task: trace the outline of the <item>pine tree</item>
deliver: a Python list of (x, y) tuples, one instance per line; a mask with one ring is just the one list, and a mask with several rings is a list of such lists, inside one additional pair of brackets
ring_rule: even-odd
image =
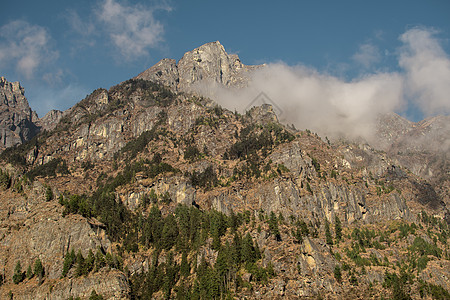
[(39, 278), (39, 282), (41, 282), (44, 275), (44, 268), (40, 259), (38, 257), (35, 261), (34, 266), (34, 275), (38, 277)]
[(24, 273), (23, 275), (21, 264), (19, 259), (15, 267), (13, 278), (13, 282), (16, 284), (17, 284), (23, 281), (24, 277)]
[(106, 263), (105, 264), (105, 259), (103, 254), (99, 248), (96, 253), (95, 255), (94, 266), (94, 272), (96, 272), (101, 269), (100, 268), (104, 267)]
[(336, 214), (335, 217), (335, 238), (338, 243), (342, 238), (342, 225), (340, 220), (338, 216)]
[(65, 277), (69, 271), (72, 266), (76, 258), (75, 253), (73, 248), (70, 253), (67, 253), (64, 259), (63, 268), (62, 277)]
[(76, 267), (75, 276), (78, 277), (84, 274), (84, 258), (81, 252), (81, 250), (79, 250), (76, 256)]
[(273, 211), (272, 211), (269, 218), (269, 228), (270, 232), (274, 235), (277, 241), (281, 241), (281, 237), (278, 226), (278, 219)]
[(88, 255), (88, 256), (85, 261), (83, 274), (87, 275), (89, 273), (93, 270), (94, 267), (95, 257), (91, 249), (90, 248)]
[(256, 255), (254, 247), (253, 241), (249, 233), (247, 233), (243, 239), (242, 244), (242, 251), (241, 255), (242, 257), (242, 261), (246, 262), (247, 263), (251, 263), (255, 262), (257, 258)]
[(31, 265), (29, 265), (26, 273), (26, 277), (27, 279), (31, 279), (33, 276), (34, 275), (32, 269)]
[(182, 256), (180, 268), (181, 274), (182, 276), (187, 277), (190, 275), (190, 267), (189, 263), (187, 259), (187, 255), (186, 251), (183, 251)]
[(95, 290), (92, 290), (91, 294), (89, 298), (89, 300), (102, 300), (104, 299), (103, 296), (99, 295), (100, 294), (97, 294)]
[(330, 229), (329, 223), (326, 219), (325, 222), (325, 229), (326, 243), (329, 245), (333, 245), (333, 241)]
[(336, 265), (334, 271), (334, 276), (336, 280), (340, 283), (342, 279), (342, 275), (341, 270), (339, 266), (340, 265)]

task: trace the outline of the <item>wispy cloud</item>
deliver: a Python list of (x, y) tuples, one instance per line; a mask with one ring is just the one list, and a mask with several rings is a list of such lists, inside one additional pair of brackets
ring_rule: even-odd
[(361, 45), (360, 45), (358, 50), (352, 57), (354, 61), (361, 65), (365, 68), (368, 69), (381, 60), (381, 55), (379, 49), (374, 45), (370, 43), (366, 43)]
[(54, 50), (51, 45), (51, 37), (45, 28), (37, 25), (33, 25), (25, 21), (20, 20), (16, 20), (5, 25), (0, 28), (0, 65), (9, 67), (12, 66), (16, 68), (17, 72), (29, 78), (33, 77), (38, 69), (45, 64), (55, 61), (59, 55), (58, 51)]
[(434, 36), (438, 33), (436, 30), (425, 28), (415, 28), (409, 30), (400, 36), (400, 40), (404, 43), (404, 47), (400, 51), (399, 65), (406, 71), (407, 95), (414, 100), (426, 115), (441, 114), (450, 114), (450, 59), (441, 46), (438, 39)]
[(154, 17), (155, 10), (164, 10), (171, 11), (170, 7), (165, 5), (161, 6), (156, 6), (150, 7), (139, 4), (135, 5), (128, 5), (122, 4), (114, 0), (105, 0), (97, 12), (98, 17), (101, 23), (103, 30), (105, 30), (113, 44), (120, 52), (123, 57), (128, 60), (133, 60), (139, 57), (149, 55), (150, 49), (158, 46), (163, 40), (164, 28), (163, 24)]

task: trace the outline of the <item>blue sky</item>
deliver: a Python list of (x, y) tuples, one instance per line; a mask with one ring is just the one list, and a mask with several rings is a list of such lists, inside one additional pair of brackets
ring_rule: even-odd
[[(164, 57), (180, 59), (184, 53), (208, 42), (219, 40), (229, 53), (237, 53), (244, 64), (281, 63), (291, 66), (304, 65), (310, 70), (348, 82), (382, 72), (386, 73), (407, 72), (399, 63), (399, 57), (405, 46), (414, 44), (399, 37), (416, 28), (428, 33), (427, 39), (433, 41), (441, 58), (447, 63), (450, 51), (450, 0), (406, 1), (133, 1), (129, 0), (29, 1), (11, 1), (2, 1), (0, 13), (0, 75), (11, 81), (20, 81), (26, 90), (26, 95), (32, 107), (41, 117), (52, 108), (66, 110), (98, 87), (107, 88), (135, 76)], [(412, 102), (398, 111), (413, 120), (417, 120), (424, 116), (449, 112), (449, 106), (442, 98), (434, 110), (421, 109), (419, 104)], [(406, 101), (412, 96), (405, 92)], [(449, 80), (445, 71), (443, 81)]]

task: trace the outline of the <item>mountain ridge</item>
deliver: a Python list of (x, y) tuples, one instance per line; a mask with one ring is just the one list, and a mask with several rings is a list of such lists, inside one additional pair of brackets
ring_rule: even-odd
[[(7, 149), (0, 154), (0, 273), (2, 280), (0, 293), (5, 299), (9, 292), (16, 298), (54, 299), (76, 297), (87, 299), (93, 290), (109, 299), (163, 298), (180, 297), (218, 298), (226, 296), (254, 299), (359, 298), (403, 295), (419, 299), (423, 295), (438, 299), (449, 295), (450, 257), (448, 243), (450, 216), (446, 196), (437, 190), (444, 183), (428, 181), (406, 168), (391, 154), (396, 148), (381, 151), (369, 145), (346, 142), (331, 142), (308, 130), (299, 130), (280, 124), (270, 104), (254, 107), (244, 114), (223, 109), (213, 101), (182, 89), (202, 78), (230, 86), (237, 82), (220, 75), (221, 59), (209, 60), (195, 50), (185, 57), (193, 67), (204, 62), (201, 70), (181, 72), (189, 77), (166, 87), (137, 76), (108, 89), (97, 89), (64, 113), (52, 112), (48, 119), (60, 118), (56, 127), (43, 131), (27, 143)], [(385, 123), (385, 138), (393, 144), (404, 135), (431, 127), (439, 118), (417, 124), (406, 122), (397, 115), (391, 115)], [(15, 270), (19, 261), (24, 269), (40, 258), (45, 270), (43, 278), (31, 275), (27, 278)], [(222, 53), (223, 46), (213, 42), (210, 47)], [(159, 67), (147, 69), (148, 80)], [(52, 231), (57, 233), (57, 239), (51, 239)], [(210, 71), (204, 66), (216, 66)], [(174, 61), (163, 61), (173, 66)]]

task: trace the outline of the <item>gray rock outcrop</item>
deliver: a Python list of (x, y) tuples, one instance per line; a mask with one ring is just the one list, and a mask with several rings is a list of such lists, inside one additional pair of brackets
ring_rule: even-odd
[(177, 63), (172, 59), (163, 59), (155, 65), (138, 75), (136, 78), (155, 81), (170, 87), (173, 91), (190, 91), (193, 84), (201, 82), (218, 83), (228, 87), (236, 87), (245, 86), (248, 80), (248, 73), (262, 66), (250, 66), (244, 65), (236, 54), (228, 54), (220, 43), (216, 41), (201, 46), (185, 54)]
[(38, 119), (37, 114), (33, 111), (32, 111), (24, 94), (25, 90), (18, 82), (9, 83), (4, 77), (0, 77), (0, 147), (11, 147), (29, 140), (37, 134), (39, 130), (37, 126), (33, 122)]

